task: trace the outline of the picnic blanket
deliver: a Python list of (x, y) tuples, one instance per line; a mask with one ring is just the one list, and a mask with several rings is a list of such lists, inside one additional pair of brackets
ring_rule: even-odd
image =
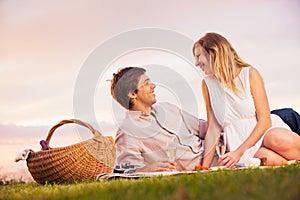
[[(271, 167), (267, 166), (240, 166), (232, 169), (228, 169), (224, 166), (214, 166), (216, 167), (211, 167), (207, 170), (189, 171), (175, 171), (165, 172), (167, 171), (159, 172), (145, 172), (125, 173), (101, 173), (96, 177), (96, 181), (106, 181), (116, 179), (134, 179), (155, 177), (162, 176), (169, 176), (187, 174), (203, 173), (219, 171), (219, 170), (237, 170), (255, 168), (266, 169), (264, 168), (285, 167), (283, 166), (275, 166)], [(292, 160), (288, 162), (288, 165), (296, 164), (300, 164), (300, 161)]]
[(104, 181), (108, 180), (121, 178), (124, 179), (136, 179), (144, 177), (148, 177), (163, 176), (167, 176), (183, 174), (190, 174), (197, 173), (197, 171), (173, 171), (169, 172), (145, 172), (127, 173), (103, 173), (99, 174), (96, 178), (97, 181)]
[(143, 177), (150, 177), (165, 176), (169, 176), (185, 174), (189, 174), (202, 173), (216, 171), (221, 170), (226, 168), (223, 166), (215, 166), (217, 167), (212, 167), (207, 170), (183, 171), (171, 171), (153, 172), (144, 172), (126, 173), (103, 173), (99, 174), (96, 178), (97, 181), (104, 181), (108, 180), (121, 178), (124, 179), (137, 179)]

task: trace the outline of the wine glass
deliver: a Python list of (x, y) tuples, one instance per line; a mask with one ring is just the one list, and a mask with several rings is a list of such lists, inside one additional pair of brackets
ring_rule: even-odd
[(219, 157), (220, 157), (225, 154), (226, 148), (226, 146), (221, 144), (218, 144), (216, 147), (216, 151)]
[(221, 142), (218, 143), (216, 147), (216, 150), (219, 157), (220, 157), (225, 154), (226, 150), (226, 139), (225, 135), (221, 133), (221, 138), (220, 136)]
[(168, 160), (171, 162), (175, 162), (176, 158), (176, 156), (177, 142), (176, 138), (172, 138), (168, 141), (167, 146), (166, 153), (168, 157)]

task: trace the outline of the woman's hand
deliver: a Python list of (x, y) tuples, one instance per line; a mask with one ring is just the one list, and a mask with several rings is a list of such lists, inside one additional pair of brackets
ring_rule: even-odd
[(225, 165), (227, 169), (228, 168), (233, 168), (238, 162), (243, 154), (239, 151), (238, 150), (230, 152), (229, 152), (225, 154), (220, 157), (219, 156), (218, 163), (220, 165)]
[(167, 161), (158, 161), (141, 168), (137, 168), (136, 172), (149, 172), (166, 171), (172, 171), (176, 170), (176, 163)]

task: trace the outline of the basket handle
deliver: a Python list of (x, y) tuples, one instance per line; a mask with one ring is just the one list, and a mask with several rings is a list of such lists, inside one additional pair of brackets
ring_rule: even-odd
[(103, 136), (100, 133), (89, 124), (85, 122), (81, 121), (77, 119), (66, 119), (68, 120), (63, 120), (58, 123), (51, 128), (48, 133), (48, 135), (46, 139), (46, 142), (49, 147), (50, 141), (50, 140), (55, 130), (59, 127), (65, 124), (73, 123), (81, 125), (89, 129), (93, 134), (93, 135), (97, 135), (96, 134)]

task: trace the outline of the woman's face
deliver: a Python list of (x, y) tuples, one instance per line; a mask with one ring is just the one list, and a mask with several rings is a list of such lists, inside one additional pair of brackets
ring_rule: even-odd
[(208, 56), (205, 56), (209, 54), (199, 45), (196, 45), (194, 51), (195, 58), (196, 62), (195, 65), (201, 68), (202, 71), (207, 75), (212, 75), (213, 73)]

